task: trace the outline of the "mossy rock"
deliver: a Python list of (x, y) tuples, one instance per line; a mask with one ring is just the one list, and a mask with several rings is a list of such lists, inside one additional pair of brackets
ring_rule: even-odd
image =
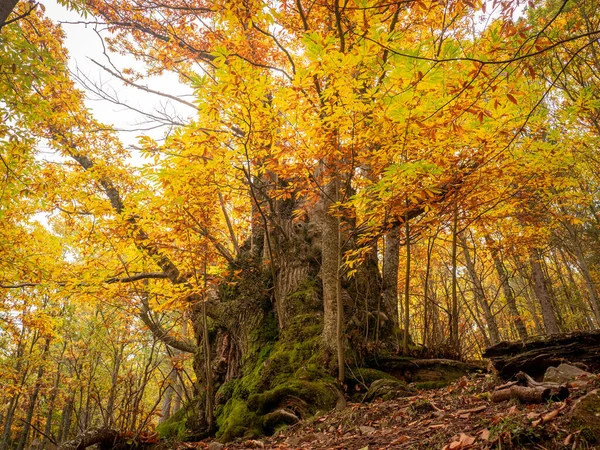
[(366, 392), (373, 382), (382, 379), (386, 379), (396, 381), (400, 381), (394, 376), (380, 370), (369, 368), (357, 368), (348, 370), (346, 374), (345, 383), (349, 392)]
[(406, 385), (406, 384), (398, 380), (386, 379), (379, 379), (372, 383), (364, 398), (365, 401), (369, 402), (379, 398), (385, 400), (385, 401), (413, 395), (413, 393)]
[(587, 442), (594, 443), (600, 441), (600, 390), (594, 390), (578, 400), (572, 411), (571, 424), (575, 427), (582, 430), (581, 434)]

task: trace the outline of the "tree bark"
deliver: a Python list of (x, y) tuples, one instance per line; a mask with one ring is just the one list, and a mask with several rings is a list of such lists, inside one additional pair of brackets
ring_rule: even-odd
[(338, 180), (333, 178), (324, 188), (322, 198), (323, 207), (322, 224), (322, 251), (321, 274), (323, 289), (323, 306), (324, 316), (323, 339), (324, 348), (332, 356), (337, 354), (337, 291), (339, 271), (338, 262), (339, 247), (338, 234), (338, 219), (332, 215), (330, 208), (333, 204), (336, 195)]
[(384, 237), (384, 250), (382, 275), (383, 289), (382, 295), (383, 301), (387, 308), (392, 314), (391, 321), (395, 330), (399, 327), (398, 314), (398, 286), (399, 264), (399, 250), (400, 246), (399, 231), (399, 227), (396, 226), (386, 233)]
[(539, 249), (533, 249), (533, 250), (530, 256), (530, 263), (532, 275), (532, 280), (534, 291), (540, 303), (543, 321), (546, 333), (550, 335), (560, 333), (560, 328), (557, 321), (549, 290), (547, 285), (547, 281), (540, 263), (540, 259), (541, 257)]
[(16, 6), (19, 0), (4, 0), (0, 2), (0, 31), (5, 24), (9, 16)]

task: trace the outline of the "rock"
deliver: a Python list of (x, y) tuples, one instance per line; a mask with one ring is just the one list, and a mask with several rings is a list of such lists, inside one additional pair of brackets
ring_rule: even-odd
[(573, 407), (571, 413), (571, 421), (574, 426), (582, 430), (582, 435), (587, 441), (592, 442), (598, 441), (600, 438), (600, 390), (595, 390), (590, 392), (586, 395), (579, 399)]
[(576, 379), (577, 378), (588, 377), (593, 377), (593, 374), (592, 374), (572, 365), (563, 363), (556, 367), (549, 367), (546, 371), (543, 380), (545, 382), (551, 382), (560, 384), (568, 382)]
[(419, 400), (411, 404), (411, 410), (415, 412), (422, 415), (425, 414), (435, 411), (435, 408), (432, 403), (426, 400)]
[(224, 444), (214, 441), (209, 444), (208, 445), (207, 449), (210, 450), (221, 450), (224, 448)]
[(365, 401), (372, 401), (378, 398), (385, 400), (391, 400), (397, 398), (410, 396), (413, 394), (405, 384), (399, 381), (388, 379), (381, 379), (373, 382), (369, 388), (365, 396)]
[(359, 431), (360, 429), (361, 434), (365, 435), (373, 433), (377, 430), (376, 429), (372, 427), (368, 426), (359, 426)]

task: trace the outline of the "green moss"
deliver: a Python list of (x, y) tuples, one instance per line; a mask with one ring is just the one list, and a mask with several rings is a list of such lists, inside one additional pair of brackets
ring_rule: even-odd
[(261, 420), (255, 412), (249, 410), (246, 402), (239, 399), (233, 399), (226, 404), (217, 418), (218, 432), (217, 437), (226, 442), (238, 437), (251, 438), (264, 434)]
[(244, 363), (242, 376), (223, 385), (217, 393), (218, 405), (215, 413), (219, 430), (217, 436), (224, 441), (249, 435), (258, 435), (276, 430), (280, 424), (271, 422), (267, 428), (263, 423), (263, 417), (279, 407), (286, 407), (302, 418), (308, 417), (318, 410), (325, 410), (333, 408), (338, 400), (334, 385), (334, 379), (326, 370), (321, 355), (320, 349), (322, 325), (322, 316), (313, 313), (295, 316), (290, 322), (285, 332), (279, 335), (277, 322), (273, 316), (266, 316), (261, 325), (250, 338), (250, 355)]
[(445, 387), (449, 385), (451, 383), (447, 381), (425, 381), (423, 382), (418, 382), (414, 384), (415, 389), (422, 390), (427, 390), (440, 389)]
[[(265, 414), (281, 406), (290, 406), (285, 403), (289, 398), (299, 399), (305, 402), (308, 412), (314, 414), (317, 410), (328, 409), (335, 407), (337, 400), (337, 395), (332, 385), (327, 382), (314, 382), (295, 380), (290, 381), (264, 393), (252, 395), (249, 399), (248, 406), (260, 414)], [(298, 404), (293, 404), (292, 409), (301, 407), (304, 405)]]
[(156, 429), (161, 439), (168, 439), (175, 438), (181, 441), (187, 440), (193, 437), (195, 433), (193, 431), (194, 427), (193, 425), (194, 421), (198, 416), (198, 412), (195, 404), (188, 403), (176, 412), (168, 419), (158, 425)]
[(366, 391), (375, 380), (386, 379), (396, 381), (400, 381), (395, 377), (385, 372), (376, 369), (368, 368), (355, 368), (347, 371), (345, 382), (350, 392), (355, 391)]

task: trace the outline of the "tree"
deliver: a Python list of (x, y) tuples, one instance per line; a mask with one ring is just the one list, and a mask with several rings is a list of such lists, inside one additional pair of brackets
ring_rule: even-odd
[[(148, 163), (140, 169), (123, 164), (128, 155), (113, 129), (95, 120), (69, 77), (59, 32), (36, 11), (2, 29), (12, 50), (1, 54), (2, 67), (11, 67), (2, 111), (24, 119), (3, 129), (2, 153), (6, 171), (7, 199), (2, 201), (11, 219), (5, 240), (28, 232), (34, 213), (52, 210), (51, 230), (38, 226), (42, 240), (24, 239), (26, 249), (42, 248), (54, 260), (12, 264), (1, 286), (10, 292), (19, 288), (32, 297), (38, 288), (57, 296), (76, 293), (81, 303), (116, 302), (128, 318), (138, 317), (153, 336), (149, 354), (136, 347), (136, 365), (128, 365), (126, 333), (114, 333), (110, 355), (100, 348), (61, 367), (79, 382), (78, 390), (63, 401), (61, 439), (72, 433), (72, 410), (84, 429), (98, 420), (136, 430), (153, 409), (143, 405), (150, 394), (166, 394), (165, 379), (157, 376), (157, 341), (169, 352), (189, 353), (193, 375), (188, 384), (196, 397), (185, 406), (186, 427), (198, 437), (215, 432), (226, 439), (250, 433), (272, 432), (278, 425), (336, 405), (347, 377), (346, 368), (366, 365), (398, 348), (398, 274), (404, 272), (403, 351), (410, 353), (409, 335), (438, 344), (432, 353), (468, 357), (478, 354), (488, 335), (495, 342), (515, 324), (520, 338), (526, 334), (525, 322), (537, 323), (540, 308), (548, 333), (558, 331), (560, 306), (550, 296), (553, 280), (542, 255), (558, 225), (549, 212), (564, 214), (566, 200), (585, 172), (565, 173), (572, 162), (567, 135), (561, 136), (551, 102), (554, 86), (575, 58), (562, 56), (563, 64), (547, 82), (537, 77), (536, 61), (552, 50), (573, 47), (571, 57), (587, 50), (597, 30), (567, 32), (562, 19), (571, 15), (565, 3), (550, 11), (530, 7), (543, 20), (530, 28), (525, 19), (513, 20), (516, 3), (500, 2), (497, 19), (476, 33), (471, 18), (480, 5), (462, 1), (392, 3), (374, 2), (212, 2), (204, 4), (139, 2), (87, 2), (86, 9), (114, 33), (107, 46), (139, 58), (147, 70), (124, 70), (117, 75), (125, 84), (136, 85), (144, 76), (173, 70), (195, 90), (197, 115), (159, 143), (145, 136), (139, 142)], [(526, 285), (529, 280), (538, 298), (524, 314), (525, 294), (512, 292), (507, 267)], [(61, 165), (36, 161), (34, 147), (43, 139), (61, 156)], [(470, 245), (480, 253), (488, 235), (489, 258), (471, 258)], [(508, 313), (486, 299), (503, 291)], [(32, 71), (12, 70), (13, 50)], [(594, 285), (595, 267), (581, 267), (585, 283)], [(126, 397), (117, 385), (121, 373), (134, 374), (128, 377)], [(101, 339), (99, 330), (89, 324), (88, 343)], [(525, 249), (531, 273), (514, 257)], [(582, 231), (562, 226), (575, 244)], [(497, 274), (486, 278), (478, 276), (477, 264)], [(406, 258), (400, 262), (400, 229), (405, 239)], [(30, 176), (27, 191), (19, 186), (24, 175)], [(426, 255), (427, 265), (422, 270), (416, 258)], [(591, 260), (590, 255), (575, 254), (580, 263)], [(35, 280), (29, 275), (31, 265), (40, 271)], [(465, 239), (465, 230), (473, 230), (472, 244)], [(577, 126), (567, 120), (572, 135), (578, 135)], [(16, 258), (19, 249), (9, 247), (6, 253)], [(377, 247), (386, 242), (382, 260)], [(22, 209), (18, 200), (32, 198)], [(59, 244), (71, 257), (60, 256)]]

